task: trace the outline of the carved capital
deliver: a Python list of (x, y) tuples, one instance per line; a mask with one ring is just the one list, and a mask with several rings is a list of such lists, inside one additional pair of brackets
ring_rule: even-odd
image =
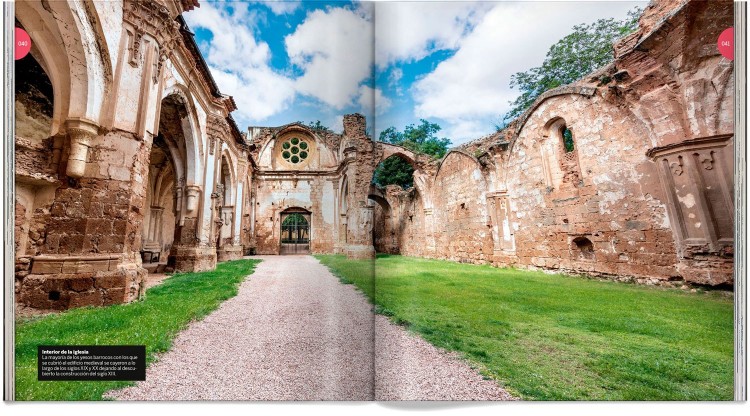
[(166, 58), (165, 51), (170, 51), (174, 49), (174, 44), (180, 40), (179, 31), (179, 24), (166, 7), (154, 1), (126, 0), (124, 6), (124, 20), (132, 25), (133, 31), (129, 46), (130, 55), (128, 61), (131, 65), (136, 67), (140, 64), (142, 57), (141, 49), (144, 35), (148, 35), (154, 39), (160, 47), (158, 58), (155, 63), (157, 67), (154, 76), (156, 81), (162, 64)]
[(66, 121), (66, 129), (70, 139), (70, 148), (66, 173), (69, 176), (75, 178), (81, 178), (84, 174), (86, 164), (88, 156), (88, 151), (91, 146), (91, 142), (98, 134), (99, 130), (99, 126), (93, 122), (85, 119), (70, 119)]
[(201, 190), (199, 186), (195, 185), (187, 185), (186, 188), (187, 205), (186, 207), (188, 212), (192, 212), (196, 210), (198, 206), (198, 201), (200, 194)]

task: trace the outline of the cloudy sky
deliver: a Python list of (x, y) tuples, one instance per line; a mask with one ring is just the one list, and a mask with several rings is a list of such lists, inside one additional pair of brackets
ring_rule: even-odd
[(376, 2), (312, 1), (245, 1), (223, 2), (203, 0), (200, 7), (184, 15), (223, 93), (234, 96), (239, 108), (233, 115), (242, 129), (248, 126), (278, 126), (294, 121), (310, 122), (317, 120), (339, 132), (343, 114), (358, 112), (365, 114), (375, 134), (391, 125), (401, 129), (424, 118), (443, 126), (442, 134), (457, 144), (491, 133), (519, 92), (509, 88), (510, 75), (541, 64), (549, 47), (572, 30), (574, 25), (608, 17), (621, 19), (635, 6), (645, 7), (646, 2), (602, 1), (520, 1), (477, 2), (381, 1)]

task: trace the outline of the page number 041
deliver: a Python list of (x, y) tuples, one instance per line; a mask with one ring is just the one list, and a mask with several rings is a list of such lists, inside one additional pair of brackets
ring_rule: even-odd
[(27, 32), (23, 29), (19, 28), (15, 28), (15, 61), (24, 58), (29, 52), (31, 48), (31, 41), (30, 37)]
[(720, 35), (717, 42), (717, 46), (720, 53), (726, 58), (731, 61), (734, 57), (734, 31), (732, 26), (723, 31)]

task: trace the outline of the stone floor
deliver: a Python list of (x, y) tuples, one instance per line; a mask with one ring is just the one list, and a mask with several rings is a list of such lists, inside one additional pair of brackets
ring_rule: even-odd
[(514, 399), (493, 381), (486, 380), (462, 360), (436, 348), (372, 312), (372, 306), (354, 286), (343, 284), (312, 256), (259, 256), (263, 260), (252, 275), (242, 283), (238, 295), (227, 301), (201, 321), (193, 323), (175, 338), (172, 349), (147, 369), (146, 380), (124, 389), (107, 393), (107, 397), (123, 400), (507, 400)]

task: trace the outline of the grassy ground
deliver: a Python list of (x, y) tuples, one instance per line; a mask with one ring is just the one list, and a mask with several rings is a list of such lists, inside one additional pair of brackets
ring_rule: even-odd
[(602, 282), (575, 277), (461, 264), (451, 262), (383, 255), (376, 259), (375, 291), (367, 272), (370, 262), (348, 260), (342, 256), (318, 256), (322, 263), (360, 288), (376, 304), (376, 310), (417, 333), (436, 346), (459, 352), (513, 393), (525, 399), (544, 400), (731, 400), (733, 389), (733, 299), (714, 293), (686, 293), (677, 289), (666, 289), (611, 282)]
[(37, 345), (146, 345), (147, 362), (153, 362), (155, 354), (169, 350), (173, 338), (191, 321), (200, 319), (218, 307), (220, 303), (236, 295), (239, 283), (252, 272), (259, 260), (239, 260), (219, 264), (215, 271), (177, 274), (165, 280), (162, 284), (149, 289), (144, 300), (125, 305), (81, 308), (55, 315), (17, 322), (16, 335), (16, 400), (101, 400), (103, 392), (133, 384), (129, 382), (37, 381)]

